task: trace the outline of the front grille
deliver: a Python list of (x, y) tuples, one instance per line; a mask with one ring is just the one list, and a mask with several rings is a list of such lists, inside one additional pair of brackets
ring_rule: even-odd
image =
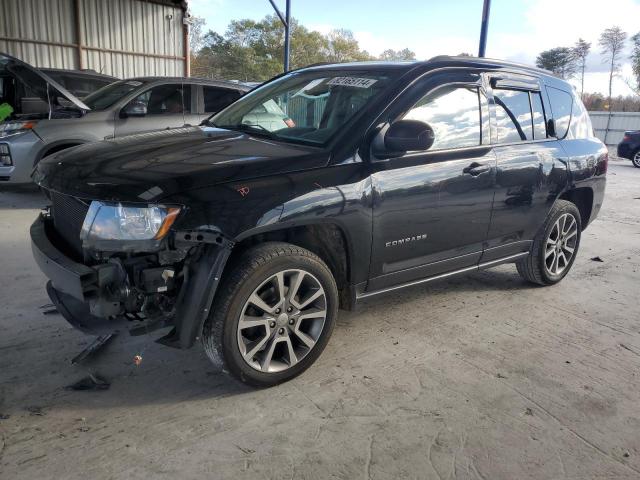
[(52, 201), (51, 212), (54, 227), (57, 233), (66, 246), (70, 249), (77, 258), (82, 258), (82, 242), (80, 238), (80, 233), (84, 220), (89, 208), (89, 203), (75, 197), (52, 192), (49, 193)]

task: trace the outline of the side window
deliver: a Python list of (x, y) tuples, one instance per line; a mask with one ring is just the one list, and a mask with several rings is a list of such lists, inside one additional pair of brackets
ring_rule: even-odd
[(557, 138), (564, 138), (567, 133), (571, 119), (571, 114), (573, 99), (571, 94), (562, 90), (551, 87), (547, 87), (547, 91), (551, 105), (552, 114), (555, 124)]
[[(166, 114), (179, 114), (183, 113), (183, 85), (175, 84), (173, 85), (162, 85), (151, 88), (138, 96), (132, 101), (142, 103), (147, 107), (147, 114), (151, 115)], [(190, 91), (190, 86), (186, 86), (186, 88)], [(190, 94), (189, 101), (190, 103)]]
[(529, 101), (529, 93), (526, 91), (502, 89), (494, 89), (493, 94), (495, 103), (497, 135), (497, 141), (500, 143), (511, 143), (533, 139), (533, 133), (531, 109)]
[(217, 113), (240, 97), (241, 95), (238, 91), (212, 87), (203, 86), (204, 108), (204, 113)]
[(530, 94), (533, 118), (534, 139), (538, 140), (543, 139), (547, 137), (546, 130), (546, 122), (542, 100), (541, 96), (539, 92), (531, 92)]
[(568, 138), (578, 139), (579, 138), (589, 138), (594, 136), (592, 124), (588, 113), (581, 100), (576, 96), (573, 101), (572, 116), (569, 128)]
[(403, 119), (417, 120), (425, 122), (433, 128), (435, 135), (434, 143), (430, 150), (436, 150), (476, 146), (481, 144), (481, 115), (479, 90), (475, 87), (447, 86), (430, 92), (419, 100), (405, 115)]

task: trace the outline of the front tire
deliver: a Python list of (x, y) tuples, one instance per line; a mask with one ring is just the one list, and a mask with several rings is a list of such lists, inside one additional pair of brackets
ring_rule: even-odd
[(582, 229), (580, 213), (574, 203), (564, 200), (557, 200), (553, 206), (543, 226), (535, 237), (530, 254), (516, 263), (518, 273), (527, 281), (541, 285), (552, 285), (561, 281), (571, 268), (578, 252)]
[(639, 149), (633, 154), (631, 159), (633, 164), (636, 168), (640, 168), (640, 149)]
[(241, 256), (224, 281), (211, 313), (203, 326), (202, 339), (205, 351), (214, 364), (220, 365), (240, 381), (256, 387), (269, 387), (291, 379), (303, 372), (317, 359), (327, 344), (334, 327), (338, 306), (338, 293), (334, 278), (326, 264), (312, 252), (291, 244), (276, 242), (269, 242), (247, 250)]

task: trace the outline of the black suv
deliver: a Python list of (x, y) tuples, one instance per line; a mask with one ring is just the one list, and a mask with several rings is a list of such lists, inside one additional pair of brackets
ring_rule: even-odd
[(197, 127), (125, 137), (60, 152), (39, 163), (33, 177), (50, 197), (51, 206), (31, 227), (33, 251), (39, 266), (50, 279), (47, 292), (64, 317), (79, 329), (95, 332), (127, 327), (134, 335), (165, 326), (172, 329), (157, 341), (174, 347), (189, 348), (200, 338), (210, 359), (244, 382), (258, 386), (273, 385), (296, 376), (312, 364), (327, 344), (335, 323), (338, 308), (350, 309), (365, 298), (448, 276), (513, 262), (524, 279), (542, 285), (556, 284), (567, 274), (575, 259), (583, 229), (597, 216), (603, 200), (608, 156), (605, 146), (593, 136), (589, 116), (570, 85), (542, 70), (486, 59), (437, 57), (429, 61), (409, 63), (361, 63), (315, 66), (291, 72), (264, 84)]
[(617, 147), (617, 157), (630, 159), (635, 167), (640, 168), (640, 130), (636, 131), (625, 131), (623, 138)]

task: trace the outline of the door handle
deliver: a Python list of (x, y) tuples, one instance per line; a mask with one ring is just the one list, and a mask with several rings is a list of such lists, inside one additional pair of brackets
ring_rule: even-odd
[(490, 165), (474, 162), (468, 166), (463, 169), (463, 173), (472, 175), (473, 176), (477, 176), (483, 173), (487, 172), (491, 169)]

